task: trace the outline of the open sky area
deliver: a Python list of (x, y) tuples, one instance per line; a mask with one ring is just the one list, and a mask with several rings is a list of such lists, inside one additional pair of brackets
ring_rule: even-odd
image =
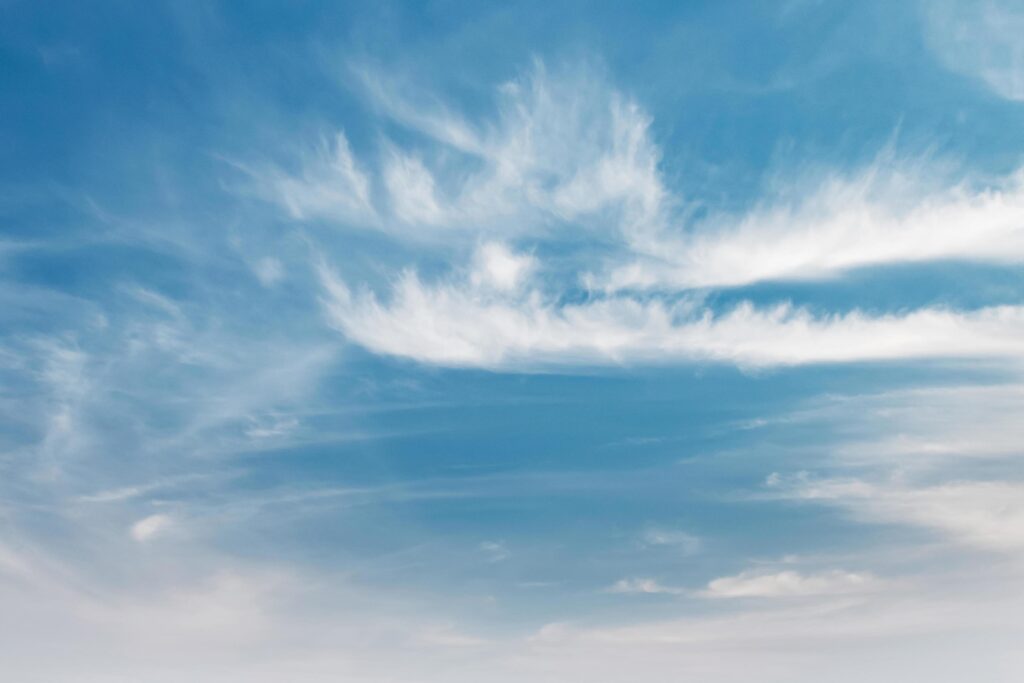
[(1024, 671), (1024, 4), (1018, 0), (688, 0), (676, 2), (72, 1), (0, 0), (0, 679), (14, 683), (681, 683), (1022, 682)]

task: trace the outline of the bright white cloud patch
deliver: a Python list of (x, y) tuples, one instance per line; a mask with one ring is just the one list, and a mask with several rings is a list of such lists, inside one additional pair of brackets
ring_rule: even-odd
[(979, 188), (963, 186), (930, 187), (911, 170), (902, 173), (883, 169), (897, 161), (883, 158), (877, 166), (853, 178), (835, 178), (792, 199), (767, 202), (743, 216), (711, 216), (689, 230), (665, 231), (643, 246), (644, 255), (612, 268), (608, 274), (590, 276), (594, 285), (612, 291), (625, 288), (687, 288), (743, 285), (762, 281), (832, 277), (850, 269), (867, 266), (947, 260), (961, 260), (1008, 264), (1024, 262), (1024, 175), (1019, 173), (994, 186)]
[(1024, 307), (992, 307), (971, 312), (925, 309), (902, 314), (874, 316), (856, 311), (842, 315), (820, 316), (785, 304), (761, 309), (746, 303), (717, 315), (688, 301), (644, 300), (622, 296), (570, 304), (555, 303), (534, 288), (511, 294), (484, 290), (464, 281), (427, 285), (414, 273), (405, 271), (397, 281), (389, 302), (383, 303), (369, 292), (352, 293), (338, 277), (323, 267), (320, 277), (329, 295), (326, 304), (331, 323), (352, 340), (376, 352), (442, 365), (500, 368), (512, 364), (592, 364), (710, 360), (760, 366), (916, 358), (967, 357), (1019, 358), (1024, 351)]
[(130, 530), (130, 534), (136, 541), (145, 542), (152, 540), (165, 533), (174, 526), (174, 522), (173, 518), (165, 514), (155, 514), (137, 521), (132, 526)]
[(747, 571), (737, 575), (718, 578), (710, 581), (701, 595), (711, 598), (742, 598), (753, 597), (760, 598), (791, 597), (842, 594), (863, 591), (873, 586), (877, 581), (872, 575), (836, 570), (812, 574), (804, 574), (791, 570), (774, 573), (768, 573), (756, 571)]
[(500, 243), (488, 243), (483, 245), (477, 250), (470, 276), (470, 282), (474, 287), (481, 288), (493, 287), (505, 291), (515, 290), (520, 286), (536, 265), (535, 259), (531, 256), (524, 254), (516, 254)]

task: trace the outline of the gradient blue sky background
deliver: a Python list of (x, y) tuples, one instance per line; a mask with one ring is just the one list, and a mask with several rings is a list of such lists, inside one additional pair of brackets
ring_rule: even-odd
[(0, 2), (0, 672), (11, 681), (442, 681), (1010, 681), (1024, 678), (1024, 380), (1024, 6), (1012, 0), (606, 3)]

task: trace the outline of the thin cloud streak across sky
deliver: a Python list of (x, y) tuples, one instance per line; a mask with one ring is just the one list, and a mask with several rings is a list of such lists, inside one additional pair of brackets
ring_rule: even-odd
[(511, 297), (473, 288), (471, 283), (424, 285), (414, 273), (402, 273), (388, 304), (381, 304), (372, 294), (354, 294), (331, 272), (323, 268), (321, 276), (329, 295), (325, 305), (331, 322), (349, 338), (374, 351), (441, 365), (495, 368), (523, 366), (652, 363), (658, 364), (691, 360), (719, 361), (754, 367), (824, 363), (945, 358), (998, 358), (1019, 361), (1024, 353), (1024, 308), (1013, 306), (986, 308), (965, 313), (933, 308), (880, 316), (854, 312), (821, 316), (784, 304), (758, 310), (747, 302), (716, 315), (687, 301), (677, 303), (616, 297), (580, 304), (551, 305), (537, 290), (526, 290)]

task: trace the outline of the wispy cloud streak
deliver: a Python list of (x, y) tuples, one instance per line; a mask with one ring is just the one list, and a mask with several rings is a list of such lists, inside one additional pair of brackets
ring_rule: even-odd
[(413, 272), (404, 272), (397, 281), (390, 302), (382, 303), (369, 292), (353, 292), (326, 267), (320, 273), (328, 296), (325, 301), (330, 321), (349, 338), (374, 351), (440, 365), (498, 368), (518, 365), (571, 364), (659, 363), (695, 360), (719, 361), (754, 366), (953, 357), (1019, 359), (1024, 351), (1019, 341), (1024, 333), (1024, 307), (1002, 306), (966, 312), (927, 308), (903, 314), (873, 315), (860, 312), (821, 316), (785, 304), (761, 309), (745, 303), (718, 315), (689, 301), (645, 300), (623, 296), (604, 298), (577, 304), (561, 304), (530, 288), (509, 294), (476, 289), (464, 281), (427, 285)]

